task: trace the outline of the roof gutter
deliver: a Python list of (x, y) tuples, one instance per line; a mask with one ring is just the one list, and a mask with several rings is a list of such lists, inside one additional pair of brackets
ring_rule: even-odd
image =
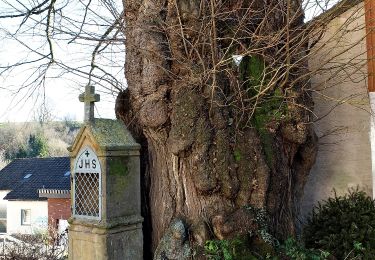
[(38, 191), (39, 197), (46, 198), (70, 198), (70, 190), (66, 190), (52, 189), (38, 189)]

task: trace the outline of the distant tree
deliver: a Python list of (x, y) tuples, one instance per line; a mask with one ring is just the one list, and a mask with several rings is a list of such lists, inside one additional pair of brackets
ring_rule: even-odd
[(70, 130), (68, 131), (73, 131), (79, 129), (81, 125), (82, 124), (78, 122), (78, 121), (74, 119), (69, 116), (65, 116), (63, 120), (64, 125)]
[(40, 125), (43, 126), (45, 124), (53, 121), (55, 117), (53, 113), (53, 110), (50, 104), (50, 103), (45, 100), (43, 100), (43, 101), (36, 110), (35, 112), (34, 110), (34, 121), (39, 122)]
[(49, 155), (47, 143), (44, 137), (40, 134), (31, 134), (29, 138), (28, 144), (29, 144), (28, 148), (28, 152), (27, 157), (45, 157)]
[(68, 125), (64, 122), (51, 122), (42, 125), (38, 122), (31, 122), (29, 123), (5, 123), (0, 126), (0, 153), (1, 157), (5, 163), (10, 160), (17, 158), (44, 157), (49, 156), (67, 156), (68, 154), (67, 147), (72, 143), (73, 139), (79, 128), (79, 124), (71, 121)]
[(8, 151), (5, 154), (5, 158), (8, 160), (12, 160), (18, 158), (26, 158), (41, 157), (45, 157), (49, 155), (47, 142), (46, 141), (44, 137), (40, 134), (30, 134), (28, 139), (27, 146), (21, 145), (15, 153)]
[(8, 155), (7, 159), (10, 160), (18, 158), (27, 158), (28, 156), (28, 147), (22, 146), (21, 146), (18, 151), (14, 154), (8, 154)]

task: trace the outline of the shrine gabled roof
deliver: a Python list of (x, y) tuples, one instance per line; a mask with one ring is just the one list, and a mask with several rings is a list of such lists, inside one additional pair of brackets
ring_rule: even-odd
[(91, 122), (84, 125), (79, 132), (73, 144), (73, 145), (68, 149), (72, 151), (77, 145), (83, 134), (86, 129), (90, 132), (95, 140), (98, 144), (103, 150), (132, 149), (139, 149), (140, 145), (136, 142), (122, 121), (109, 119), (95, 119), (94, 122)]
[(51, 158), (34, 158), (16, 159), (13, 161), (0, 171), (0, 190), (11, 190), (4, 198), (6, 200), (44, 200), (47, 198), (39, 198), (38, 189), (47, 189), (70, 190), (70, 174), (66, 174), (70, 171), (70, 157), (53, 157)]

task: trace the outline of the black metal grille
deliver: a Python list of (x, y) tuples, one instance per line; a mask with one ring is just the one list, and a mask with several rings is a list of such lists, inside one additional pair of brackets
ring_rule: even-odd
[(99, 173), (75, 173), (75, 186), (74, 203), (75, 201), (74, 209), (75, 215), (84, 216), (95, 217), (99, 217), (100, 211), (99, 212), (100, 202), (100, 186)]

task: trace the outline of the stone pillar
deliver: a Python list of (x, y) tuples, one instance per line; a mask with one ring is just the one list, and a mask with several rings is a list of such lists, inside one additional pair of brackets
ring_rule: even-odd
[(134, 260), (143, 259), (142, 223), (140, 197), (140, 171), (139, 152), (140, 146), (134, 140), (123, 123), (116, 120), (96, 119), (82, 127), (73, 144), (70, 148), (71, 156), (71, 176), (72, 216), (69, 221), (69, 259), (74, 260), (100, 260), (108, 259), (113, 260), (122, 259)]

